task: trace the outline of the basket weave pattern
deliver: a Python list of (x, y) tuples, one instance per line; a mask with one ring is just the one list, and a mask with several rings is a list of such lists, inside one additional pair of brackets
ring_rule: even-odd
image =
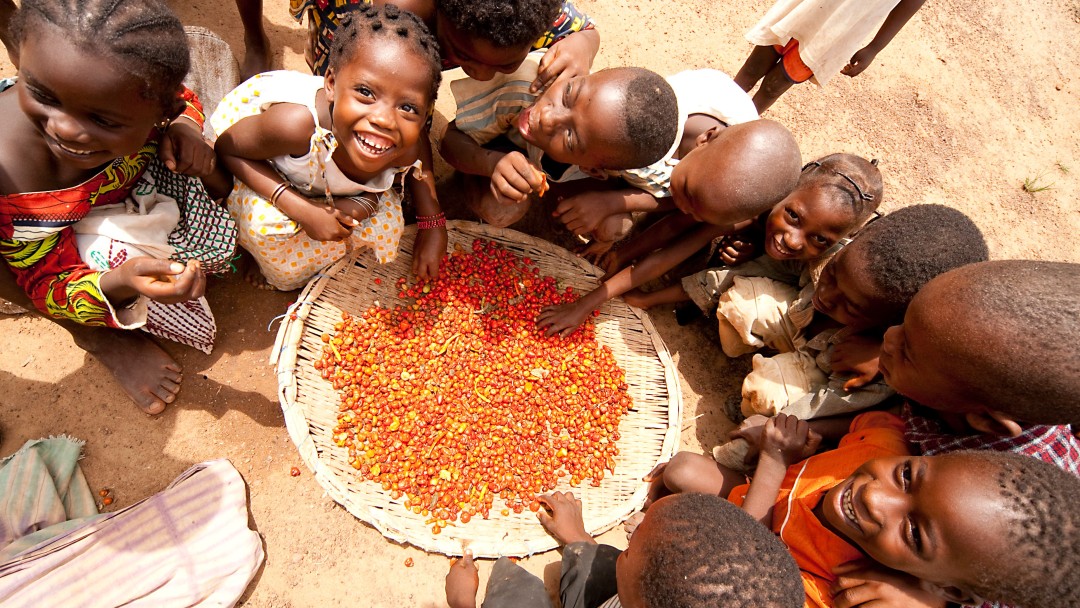
[[(348, 462), (348, 450), (334, 445), (332, 434), (337, 422), (339, 395), (312, 365), (323, 353), (322, 332), (331, 333), (343, 310), (357, 315), (375, 303), (388, 308), (398, 304), (396, 279), (410, 273), (415, 228), (410, 225), (401, 239), (401, 250), (395, 262), (380, 266), (369, 249), (356, 250), (324, 271), (303, 290), (278, 333), (271, 363), (276, 364), (280, 399), (288, 431), (301, 456), (327, 494), (360, 519), (369, 523), (390, 539), (448, 555), (461, 555), (464, 543), (476, 557), (523, 556), (557, 547), (531, 511), (501, 516), (502, 500), (497, 498), (488, 520), (477, 517), (467, 524), (450, 525), (436, 536), (423, 517), (405, 508), (402, 499), (395, 500), (376, 483), (363, 480)], [(677, 376), (671, 358), (646, 315), (618, 300), (609, 301), (595, 320), (597, 340), (611, 349), (625, 373), (634, 406), (621, 420), (615, 473), (606, 475), (598, 488), (586, 482), (573, 489), (564, 478), (556, 490), (572, 490), (582, 500), (585, 528), (596, 535), (616, 525), (642, 505), (648, 488), (640, 479), (659, 461), (671, 455), (678, 445), (682, 403)], [(493, 240), (520, 256), (530, 256), (543, 273), (581, 292), (593, 289), (602, 271), (556, 246), (515, 231), (466, 222), (448, 222), (449, 246), (469, 248), (476, 237)]]

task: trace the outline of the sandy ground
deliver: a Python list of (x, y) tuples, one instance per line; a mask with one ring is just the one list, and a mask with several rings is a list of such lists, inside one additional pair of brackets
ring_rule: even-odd
[[(223, 331), (216, 349), (210, 357), (177, 345), (166, 345), (186, 368), (180, 400), (156, 419), (140, 415), (100, 365), (74, 346), (67, 334), (49, 321), (30, 316), (0, 317), (0, 454), (9, 454), (30, 438), (65, 433), (88, 440), (83, 468), (93, 488), (113, 487), (118, 508), (159, 490), (193, 462), (229, 457), (249, 482), (253, 523), (265, 538), (267, 561), (243, 599), (246, 606), (444, 606), (442, 587), (448, 559), (390, 542), (331, 501), (307, 472), (293, 479), (288, 470), (301, 463), (285, 430), (267, 357), (277, 328), (272, 321), (294, 297), (290, 294), (256, 292), (234, 277), (212, 282), (209, 296)], [(823, 90), (811, 85), (796, 86), (766, 114), (794, 131), (806, 160), (840, 150), (881, 159), (886, 187), (884, 210), (920, 203), (943, 203), (968, 213), (985, 232), (993, 257), (1080, 261), (1075, 238), (1080, 212), (1077, 184), (1080, 173), (1080, 104), (1080, 0), (1033, 0), (1022, 3), (942, 0), (928, 3), (873, 65), (856, 80), (840, 76)], [(646, 2), (630, 0), (580, 0), (578, 4), (600, 23), (603, 41), (596, 66), (641, 65), (668, 74), (687, 68), (712, 67), (734, 74), (750, 49), (741, 36), (771, 4), (768, 0)], [(685, 398), (682, 449), (705, 451), (732, 426), (723, 414), (725, 402), (735, 397), (746, 360), (727, 361), (713, 340), (710, 324), (678, 327), (667, 310), (651, 314), (678, 366)], [(172, 2), (185, 23), (205, 26), (223, 35), (238, 53), (242, 51), (242, 33), (232, 1)], [(287, 14), (285, 0), (267, 2), (268, 32), (275, 46), (274, 65), (303, 70), (301, 29)], [(556, 585), (558, 553), (549, 551), (521, 563)], [(600, 540), (624, 547), (622, 532), (610, 532)], [(453, 115), (448, 93), (438, 103), (442, 116)], [(1036, 193), (1024, 191), (1024, 180), (1048, 187)], [(11, 64), (1, 61), (0, 76), (14, 74)], [(484, 581), (491, 563), (481, 564)]]

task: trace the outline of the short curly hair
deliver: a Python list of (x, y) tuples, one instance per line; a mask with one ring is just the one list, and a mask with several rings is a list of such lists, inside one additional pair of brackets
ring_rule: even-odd
[(561, 10), (564, 0), (436, 0), (436, 10), (447, 18), (456, 29), (464, 34), (487, 41), (500, 48), (514, 47), (533, 44), (549, 29)]
[(156, 0), (24, 0), (13, 17), (10, 26), (11, 37), (17, 48), (29, 33), (49, 23), (80, 47), (115, 59), (117, 65), (143, 82), (142, 97), (160, 105), (165, 116), (174, 117), (183, 110), (184, 103), (180, 98), (182, 83), (190, 68), (189, 48), (182, 23), (163, 1)]
[(772, 532), (735, 505), (716, 495), (697, 493), (684, 493), (670, 496), (655, 503), (651, 509), (654, 543), (644, 548), (647, 552), (640, 587), (644, 603), (651, 608), (697, 608), (701, 606), (795, 608), (803, 606), (805, 594), (798, 566), (787, 548)]
[(864, 276), (873, 283), (872, 287), (890, 305), (904, 310), (921, 287), (940, 274), (961, 266), (987, 260), (989, 252), (982, 234), (973, 221), (961, 212), (941, 205), (927, 204), (903, 208), (879, 218), (862, 229), (850, 245), (848, 255), (858, 250), (866, 264)]
[(807, 164), (801, 173), (796, 190), (807, 188), (829, 188), (835, 202), (846, 204), (851, 211), (854, 219), (853, 227), (863, 224), (878, 208), (881, 203), (883, 194), (883, 179), (875, 161), (869, 161), (859, 156), (845, 153), (838, 153), (829, 155)]
[(1080, 511), (1075, 506), (1080, 503), (1080, 481), (1072, 474), (1044, 461), (1022, 454), (988, 451), (962, 451), (933, 457), (945, 459), (961, 459), (970, 464), (974, 475), (990, 469), (988, 476), (980, 476), (999, 491), (1008, 525), (996, 532), (1002, 536), (1009, 549), (1011, 559), (999, 559), (987, 564), (979, 564), (976, 580), (966, 582), (971, 591), (984, 600), (1041, 608), (1066, 608), (1080, 605), (1080, 577), (1075, 576), (1080, 567)]
[(340, 27), (335, 33), (328, 61), (328, 68), (336, 72), (344, 64), (352, 60), (365, 41), (375, 37), (389, 37), (410, 43), (416, 52), (424, 59), (431, 74), (430, 99), (434, 102), (441, 79), (441, 59), (438, 42), (424, 23), (413, 13), (399, 9), (396, 5), (390, 4), (380, 6), (361, 4), (343, 18)]
[(596, 74), (613, 71), (617, 73), (618, 81), (625, 91), (620, 138), (623, 142), (619, 147), (621, 151), (616, 158), (604, 159), (604, 168), (616, 170), (641, 168), (652, 164), (663, 158), (674, 144), (680, 127), (677, 100), (673, 88), (661, 75), (643, 68), (621, 67), (602, 70)]
[(925, 289), (941, 295), (934, 303), (934, 318), (947, 325), (952, 333), (969, 339), (943, 340), (945, 360), (950, 362), (949, 375), (973, 402), (1007, 414), (1020, 421), (1037, 424), (1080, 424), (1080, 303), (1075, 286), (1080, 285), (1080, 264), (1023, 260), (1002, 260), (969, 265), (949, 272), (931, 281)]

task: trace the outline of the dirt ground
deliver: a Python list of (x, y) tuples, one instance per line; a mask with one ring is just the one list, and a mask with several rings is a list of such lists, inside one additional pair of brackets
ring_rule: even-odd
[[(93, 488), (112, 487), (120, 507), (158, 491), (191, 464), (211, 458), (230, 458), (249, 483), (252, 520), (265, 539), (267, 561), (242, 602), (252, 607), (363, 606), (444, 606), (442, 587), (448, 559), (389, 542), (329, 499), (308, 473), (290, 478), (289, 467), (302, 465), (285, 430), (268, 356), (277, 326), (273, 322), (295, 295), (255, 291), (235, 278), (213, 281), (209, 294), (222, 334), (212, 356), (172, 344), (166, 346), (186, 368), (179, 401), (155, 419), (139, 414), (101, 365), (83, 353), (57, 325), (34, 316), (0, 317), (0, 454), (10, 454), (28, 439), (64, 433), (88, 440), (82, 466)], [(812, 85), (794, 87), (766, 114), (792, 129), (807, 160), (840, 150), (880, 159), (886, 186), (885, 211), (917, 203), (942, 203), (964, 211), (984, 230), (994, 258), (1031, 258), (1080, 262), (1075, 236), (1079, 224), (1080, 124), (1080, 0), (1033, 0), (1021, 3), (942, 0), (928, 2), (868, 71), (853, 80), (840, 76), (823, 90)], [(596, 66), (641, 65), (666, 74), (688, 68), (713, 67), (734, 75), (750, 49), (742, 34), (770, 7), (770, 0), (648, 2), (631, 0), (578, 0), (578, 4), (599, 22), (603, 40)], [(711, 324), (678, 327), (667, 310), (653, 310), (652, 316), (677, 364), (685, 397), (682, 449), (704, 451), (720, 440), (731, 425), (723, 414), (725, 402), (735, 396), (746, 360), (727, 361), (712, 338)], [(265, 7), (275, 66), (304, 70), (302, 29), (287, 15), (285, 0), (274, 0)], [(242, 34), (235, 8), (229, 0), (172, 2), (184, 22), (207, 27), (223, 35), (237, 53), (242, 53)], [(554, 550), (522, 561), (526, 568), (557, 585), (559, 555)], [(438, 107), (443, 117), (453, 113), (446, 86)], [(600, 540), (624, 547), (623, 533), (612, 531)], [(7, 60), (0, 62), (0, 77), (15, 73)], [(483, 584), (491, 562), (480, 564)]]

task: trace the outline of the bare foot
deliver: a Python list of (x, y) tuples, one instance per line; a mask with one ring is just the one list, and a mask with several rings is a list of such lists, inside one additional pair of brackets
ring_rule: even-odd
[(239, 253), (239, 257), (236, 262), (239, 271), (243, 276), (245, 281), (258, 289), (268, 291), (277, 291), (277, 288), (270, 284), (263, 274), (257, 263), (250, 253), (242, 248), (238, 248)]
[(445, 592), (448, 605), (452, 608), (476, 608), (476, 597), (479, 585), (478, 568), (474, 565), (471, 553), (466, 551), (462, 558), (453, 562), (445, 579)]
[(644, 519), (645, 515), (641, 510), (632, 514), (628, 519), (624, 521), (623, 526), (628, 542), (636, 530), (636, 529)]
[(251, 40), (245, 39), (245, 54), (241, 70), (241, 77), (244, 81), (257, 74), (269, 71), (271, 62), (272, 54), (269, 40), (265, 34), (260, 32), (261, 35)]
[(106, 367), (127, 394), (141, 410), (150, 415), (160, 414), (167, 405), (175, 400), (182, 380), (182, 367), (173, 358), (141, 331), (115, 329), (79, 325), (67, 327), (76, 343)]

